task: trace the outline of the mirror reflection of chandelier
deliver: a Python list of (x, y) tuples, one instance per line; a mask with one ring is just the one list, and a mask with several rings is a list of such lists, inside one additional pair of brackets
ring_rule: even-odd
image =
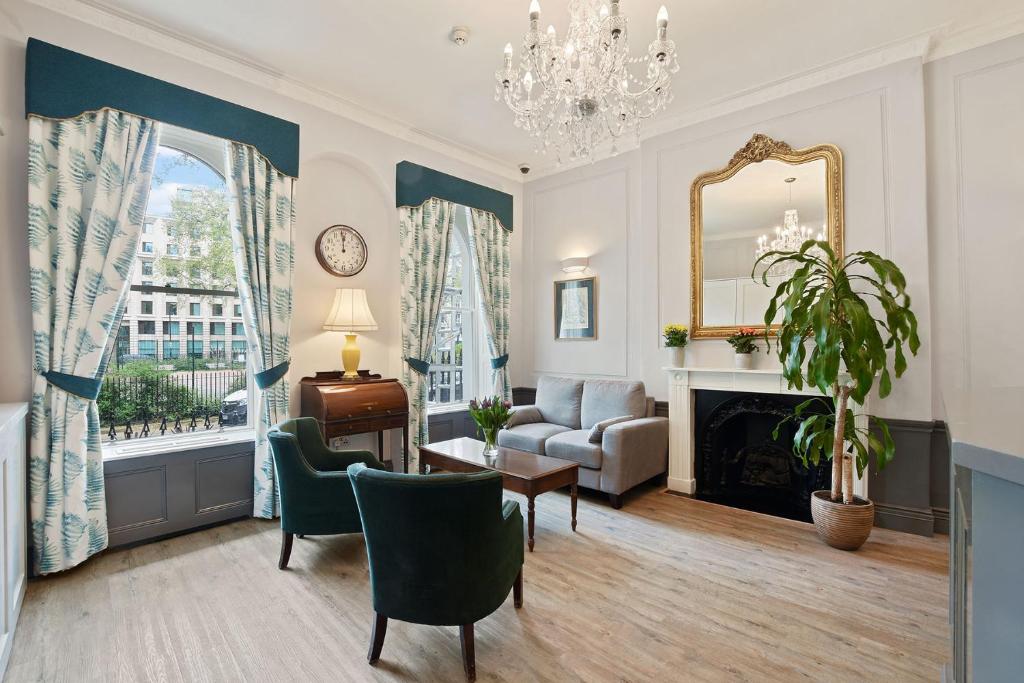
[(559, 160), (591, 159), (595, 148), (610, 140), (612, 153), (617, 152), (615, 140), (628, 131), (634, 131), (639, 143), (641, 121), (663, 109), (672, 100), (671, 76), (679, 70), (674, 42), (667, 38), (668, 15), (665, 6), (660, 7), (656, 20), (656, 36), (642, 56), (629, 56), (627, 18), (620, 13), (619, 0), (605, 4), (600, 0), (568, 0), (570, 23), (561, 43), (553, 25), (544, 34), (539, 30), (540, 8), (537, 0), (532, 0), (529, 10), (529, 30), (524, 36), (518, 65), (513, 65), (514, 54), (511, 42), (505, 46), (503, 67), (496, 71), (496, 100), (505, 102), (514, 114), (514, 124), (537, 138), (538, 152), (554, 149)]
[[(757, 240), (757, 246), (755, 250), (755, 260), (772, 251), (791, 252), (798, 251), (805, 241), (812, 239), (823, 241), (826, 227), (822, 225), (822, 230), (812, 237), (812, 230), (806, 226), (800, 225), (798, 211), (795, 207), (784, 210), (784, 218), (783, 225), (774, 227), (775, 237), (769, 242), (768, 235), (761, 235)], [(788, 277), (794, 273), (798, 265), (788, 261), (783, 263), (776, 264), (768, 269), (768, 276)], [(796, 177), (791, 177), (784, 179), (789, 188), (789, 206), (793, 207), (792, 190)], [(824, 256), (821, 250), (815, 246), (809, 253), (816, 256)]]

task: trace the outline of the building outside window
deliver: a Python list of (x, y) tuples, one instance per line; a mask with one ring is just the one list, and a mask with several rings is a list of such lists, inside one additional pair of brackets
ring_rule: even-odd
[(442, 299), (428, 373), (428, 403), (435, 408), (461, 403), (478, 394), (473, 381), (478, 374), (476, 370), (478, 344), (476, 322), (477, 292), (468, 240), (469, 219), (468, 210), (460, 207), (451, 233)]
[(245, 363), (246, 359), (246, 340), (232, 340), (232, 361), (236, 363)]
[(241, 317), (242, 313), (241, 312), (241, 308), (240, 304), (234, 304), (233, 309), (233, 316), (236, 317)]
[[(158, 424), (165, 417), (170, 425), (180, 418), (186, 425), (197, 412), (200, 429), (250, 425), (246, 407), (249, 383), (245, 348), (229, 347), (226, 323), (212, 318), (223, 317), (226, 307), (239, 308), (232, 250), (209, 246), (231, 244), (224, 180), (209, 165), (172, 147), (159, 146), (137, 264), (132, 270), (128, 297), (119, 330), (109, 352), (107, 371), (98, 401), (103, 435), (114, 433), (122, 441), (130, 425), (133, 439), (139, 437), (143, 423)], [(234, 411), (227, 423), (222, 421), (221, 407), (229, 395)], [(176, 143), (191, 134), (177, 128)], [(214, 164), (220, 163), (218, 154), (205, 149)], [(210, 293), (197, 296), (186, 291), (192, 289)], [(238, 335), (244, 337), (244, 324), (238, 323)], [(137, 316), (156, 316), (160, 319), (141, 319)], [(196, 142), (196, 150), (203, 150), (202, 143)], [(160, 433), (150, 429), (151, 437)]]
[(233, 336), (245, 336), (244, 324), (239, 322), (233, 322), (231, 326)]

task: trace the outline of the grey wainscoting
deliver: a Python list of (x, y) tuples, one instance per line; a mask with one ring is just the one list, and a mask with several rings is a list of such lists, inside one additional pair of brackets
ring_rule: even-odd
[(428, 433), (430, 442), (438, 442), (463, 437), (478, 438), (476, 425), (467, 410), (436, 413), (428, 415)]
[(949, 466), (950, 458), (944, 425), (940, 422), (886, 419), (896, 446), (896, 457), (886, 468), (877, 472), (872, 462), (868, 487), (869, 495), (875, 505), (877, 526), (928, 536), (934, 533), (948, 533)]
[(139, 455), (107, 460), (104, 464), (109, 537), (109, 547), (136, 543), (251, 515), (253, 503), (253, 482), (254, 450), (252, 442), (240, 442), (177, 452)]

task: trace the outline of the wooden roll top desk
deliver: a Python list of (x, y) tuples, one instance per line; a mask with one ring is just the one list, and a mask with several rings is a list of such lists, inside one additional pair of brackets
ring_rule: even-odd
[(384, 456), (384, 431), (390, 429), (402, 429), (402, 472), (408, 472), (408, 425), (409, 411), (406, 390), (396, 378), (385, 379), (362, 370), (358, 379), (343, 379), (341, 371), (316, 372), (315, 377), (304, 377), (300, 382), (300, 415), (316, 418), (326, 442), (336, 437), (375, 432), (378, 436), (378, 455), (382, 460)]

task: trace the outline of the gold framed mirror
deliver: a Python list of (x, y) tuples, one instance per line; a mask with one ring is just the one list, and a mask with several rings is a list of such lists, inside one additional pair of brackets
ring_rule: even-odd
[(769, 274), (770, 288), (750, 276), (757, 255), (789, 243), (801, 243), (806, 239), (826, 239), (838, 254), (843, 254), (843, 171), (841, 150), (828, 143), (798, 150), (758, 132), (734, 155), (726, 167), (697, 176), (691, 187), (691, 338), (726, 338), (744, 327), (763, 328), (763, 316), (776, 284), (787, 276), (781, 271)]

